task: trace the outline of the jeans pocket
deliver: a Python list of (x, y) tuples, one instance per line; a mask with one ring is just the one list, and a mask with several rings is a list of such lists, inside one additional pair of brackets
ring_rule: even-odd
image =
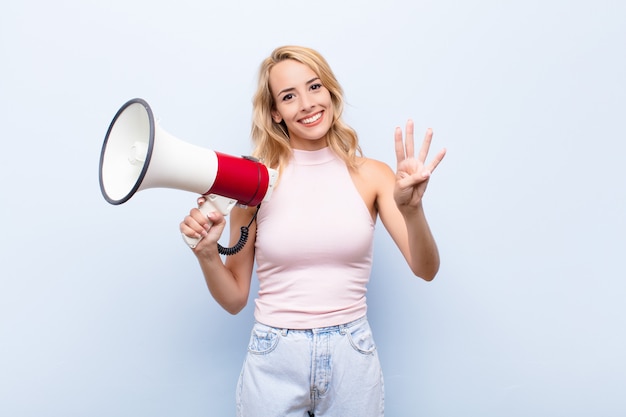
[(277, 345), (280, 337), (278, 330), (264, 325), (256, 324), (252, 330), (248, 347), (248, 351), (253, 354), (267, 354), (273, 351)]
[(355, 350), (360, 353), (365, 355), (369, 355), (375, 353), (376, 347), (371, 329), (367, 322), (364, 322), (358, 325), (347, 329), (347, 335), (349, 339), (350, 343)]

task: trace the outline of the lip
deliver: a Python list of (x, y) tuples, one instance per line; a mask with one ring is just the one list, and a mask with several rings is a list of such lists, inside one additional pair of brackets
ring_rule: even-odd
[[(322, 122), (324, 118), (325, 115), (323, 110), (318, 112), (317, 112), (302, 118), (297, 121), (303, 126), (306, 127), (312, 127), (316, 126)], [(302, 121), (309, 118), (310, 118), (317, 115), (317, 114), (321, 114), (318, 120), (315, 121), (307, 124)]]

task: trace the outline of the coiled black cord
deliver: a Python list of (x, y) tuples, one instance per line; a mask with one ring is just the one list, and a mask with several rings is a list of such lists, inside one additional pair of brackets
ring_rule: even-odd
[(238, 241), (234, 246), (230, 247), (224, 247), (218, 243), (218, 252), (222, 255), (228, 256), (233, 255), (241, 251), (245, 245), (248, 239), (249, 233), (249, 228), (257, 216), (258, 212), (260, 208), (260, 203), (256, 208), (255, 214), (254, 215), (247, 226), (241, 226), (241, 232), (240, 237)]

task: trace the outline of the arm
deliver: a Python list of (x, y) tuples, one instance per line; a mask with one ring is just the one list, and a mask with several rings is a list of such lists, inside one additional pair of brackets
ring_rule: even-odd
[[(221, 213), (213, 212), (207, 218), (195, 207), (180, 225), (181, 232), (190, 237), (203, 237), (193, 251), (199, 263), (209, 290), (216, 301), (227, 311), (232, 314), (237, 314), (246, 306), (249, 294), (254, 258), (254, 242), (256, 234), (256, 223), (251, 224), (248, 241), (242, 250), (234, 255), (228, 256), (224, 262), (218, 252), (217, 243), (224, 229), (226, 221)], [(241, 226), (247, 225), (254, 214), (254, 210), (235, 207), (231, 213), (230, 238), (231, 245), (238, 241)], [(204, 202), (200, 198), (199, 203)]]
[(445, 149), (440, 151), (427, 166), (425, 162), (432, 138), (432, 130), (428, 130), (418, 156), (414, 158), (414, 142), (413, 123), (409, 120), (406, 127), (406, 140), (404, 140), (401, 129), (397, 128), (395, 134), (395, 146), (397, 161), (397, 170), (395, 175), (388, 167), (381, 176), (379, 191), (377, 195), (377, 207), (383, 223), (400, 249), (413, 273), (427, 281), (431, 281), (438, 271), (440, 261), (437, 247), (427, 222), (423, 207), (422, 200), (431, 174), (445, 155)]

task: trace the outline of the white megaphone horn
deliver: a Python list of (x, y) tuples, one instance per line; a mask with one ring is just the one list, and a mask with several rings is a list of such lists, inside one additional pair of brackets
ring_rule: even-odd
[[(127, 102), (120, 108), (110, 124), (102, 148), (99, 167), (99, 179), (101, 191), (107, 202), (116, 205), (126, 202), (138, 191), (150, 188), (170, 188), (188, 191), (205, 196), (207, 201), (199, 208), (206, 215), (214, 210), (227, 216), (235, 205), (248, 206), (259, 206), (261, 202), (269, 200), (278, 175), (277, 171), (269, 168), (251, 157), (236, 157), (216, 152), (184, 142), (167, 133), (156, 124), (150, 107), (144, 99), (136, 98)], [(219, 247), (221, 254), (230, 255), (240, 250), (247, 237), (247, 227), (242, 227), (242, 237), (239, 243), (232, 248)], [(194, 249), (199, 240), (182, 235), (188, 245)]]

